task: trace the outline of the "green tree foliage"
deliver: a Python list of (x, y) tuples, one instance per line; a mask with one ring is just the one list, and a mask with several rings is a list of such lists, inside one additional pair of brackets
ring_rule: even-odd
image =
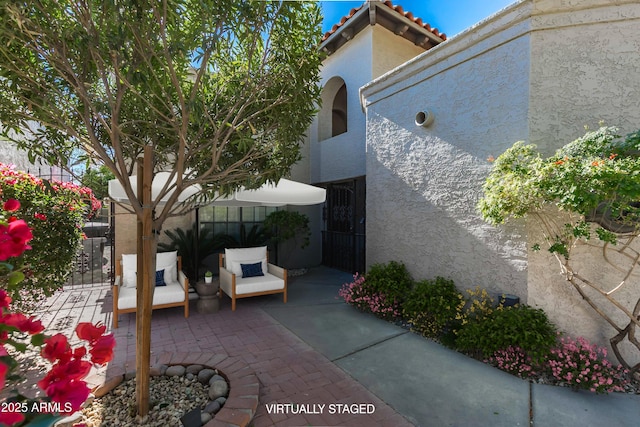
[[(299, 157), (299, 144), (319, 101), (318, 71), (320, 58), (316, 48), (321, 37), (319, 8), (312, 2), (223, 0), (207, 1), (182, 0), (129, 2), (66, 1), (53, 0), (38, 2), (0, 2), (0, 120), (3, 134), (34, 156), (41, 156), (53, 164), (66, 164), (78, 147), (109, 169), (123, 185), (136, 213), (141, 216), (141, 207), (128, 180), (145, 145), (152, 145), (155, 158), (154, 170), (171, 171), (173, 180), (154, 201), (154, 227), (157, 231), (168, 216), (183, 213), (185, 206), (175, 204), (179, 194), (190, 185), (201, 185), (202, 193), (194, 199), (225, 194), (238, 187), (253, 188), (282, 177)], [(158, 201), (169, 194), (170, 201), (161, 205)]]
[(275, 244), (281, 243), (293, 239), (298, 243), (298, 239), (301, 239), (300, 248), (302, 249), (308, 246), (310, 242), (310, 237), (311, 233), (309, 225), (309, 217), (296, 211), (278, 210), (267, 215), (263, 223), (263, 226), (269, 236), (270, 240)]
[(540, 211), (546, 206), (553, 205), (563, 211), (576, 214), (572, 222), (567, 222), (555, 232), (548, 235), (549, 250), (568, 258), (572, 246), (576, 239), (588, 240), (593, 237), (588, 221), (598, 222), (602, 226), (594, 231), (596, 238), (615, 244), (617, 232), (637, 232), (640, 218), (640, 132), (630, 134), (624, 139), (617, 134), (617, 129), (612, 127), (602, 127), (597, 130), (589, 132), (558, 150), (554, 155), (544, 159), (534, 145), (517, 142), (496, 159), (492, 170), (484, 185), (484, 196), (477, 205), (484, 219), (493, 224), (502, 224), (510, 217), (517, 218)]
[[(638, 266), (638, 252), (633, 240), (640, 236), (640, 131), (621, 137), (615, 127), (601, 127), (562, 147), (552, 156), (544, 159), (534, 146), (518, 142), (498, 157), (484, 185), (484, 197), (480, 200), (478, 208), (484, 219), (493, 224), (500, 224), (511, 218), (529, 216), (536, 220), (545, 238), (548, 249), (555, 257), (565, 278), (585, 301), (608, 323), (615, 329), (616, 333), (610, 340), (614, 353), (623, 366), (634, 372), (640, 371), (640, 364), (626, 360), (619, 347), (620, 343), (630, 344), (640, 351), (640, 343), (635, 337), (637, 328), (640, 324), (640, 302), (619, 301), (616, 291), (633, 283), (632, 277)], [(593, 255), (600, 254), (601, 268), (609, 267), (611, 273), (594, 278), (588, 276), (584, 268), (576, 268), (573, 263), (572, 251), (579, 243), (594, 247)], [(537, 243), (532, 248), (538, 250), (541, 244)]]
[(87, 169), (81, 178), (82, 185), (92, 189), (96, 198), (103, 201), (108, 195), (108, 181), (115, 178), (114, 174), (106, 167), (103, 165), (99, 167)]
[(185, 230), (180, 228), (163, 231), (170, 241), (166, 243), (159, 243), (158, 248), (163, 251), (171, 251), (176, 250), (178, 254), (182, 259), (183, 269), (185, 273), (194, 284), (198, 277), (198, 269), (203, 266), (203, 261), (209, 256), (224, 248), (227, 242), (226, 235), (214, 235), (212, 228), (201, 228), (196, 238), (198, 224), (194, 224), (191, 229)]
[[(237, 0), (98, 1), (94, 0), (20, 2), (0, 0), (0, 119), (3, 136), (14, 141), (34, 158), (39, 155), (51, 164), (66, 165), (78, 148), (85, 151), (89, 159), (107, 167), (122, 185), (130, 203), (129, 207), (144, 224), (150, 223), (145, 213), (153, 211), (151, 222), (156, 237), (168, 217), (184, 213), (204, 198), (227, 194), (241, 186), (250, 189), (285, 176), (300, 157), (299, 145), (320, 101), (319, 74), (320, 57), (317, 47), (321, 38), (321, 14), (316, 2)], [(153, 172), (168, 171), (171, 175), (150, 204), (143, 205), (129, 179), (146, 146), (153, 150)], [(140, 416), (147, 414), (148, 389), (137, 392)], [(137, 340), (140, 350), (149, 348), (150, 325), (139, 328), (144, 337)], [(143, 259), (154, 260), (157, 249), (157, 239), (142, 252)], [(178, 198), (188, 187), (201, 189), (185, 203), (178, 203)]]

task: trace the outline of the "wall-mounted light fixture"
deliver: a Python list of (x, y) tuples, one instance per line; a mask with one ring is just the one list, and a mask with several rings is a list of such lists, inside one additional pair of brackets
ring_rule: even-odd
[(429, 126), (433, 123), (434, 119), (434, 117), (433, 113), (429, 110), (425, 110), (417, 113), (415, 117), (415, 121), (416, 125), (424, 127), (428, 127)]

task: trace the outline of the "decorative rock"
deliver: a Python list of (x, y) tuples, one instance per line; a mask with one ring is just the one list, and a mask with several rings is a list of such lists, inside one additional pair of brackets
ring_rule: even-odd
[(201, 412), (199, 408), (196, 408), (190, 411), (180, 418), (181, 423), (185, 427), (201, 427), (202, 424), (201, 419)]
[(204, 412), (202, 413), (201, 414), (201, 422), (203, 426), (205, 424), (212, 419), (212, 415), (208, 413)]
[(219, 402), (215, 401), (210, 401), (203, 410), (204, 413), (215, 414), (221, 409), (221, 406)]
[(210, 387), (214, 382), (221, 381), (225, 381), (225, 380), (222, 376), (218, 375), (214, 375), (214, 376), (210, 378), (209, 383)]
[(187, 373), (196, 374), (203, 369), (203, 366), (199, 364), (193, 364), (195, 365), (190, 365), (186, 367), (186, 371)]
[[(154, 373), (164, 372), (164, 374), (155, 376), (150, 380), (150, 396), (151, 410), (144, 420), (136, 416), (135, 399), (131, 400), (135, 393), (135, 374), (130, 381), (123, 382), (124, 374), (111, 379), (93, 391), (97, 398), (85, 407), (80, 414), (83, 418), (73, 419), (71, 423), (55, 427), (70, 427), (74, 424), (83, 423), (89, 427), (97, 427), (102, 424), (134, 427), (138, 421), (150, 427), (158, 427), (166, 425), (179, 425), (187, 415), (191, 414), (189, 427), (198, 427), (212, 422), (223, 406), (229, 393), (229, 385), (223, 375), (218, 375), (218, 370), (205, 367), (198, 371), (194, 365), (180, 365), (166, 366), (158, 365), (152, 368)], [(195, 371), (187, 373), (187, 369)]]
[(211, 369), (202, 369), (198, 374), (198, 381), (203, 384), (208, 384), (209, 380), (216, 374), (215, 370)]
[(180, 365), (175, 365), (171, 366), (166, 370), (165, 375), (170, 376), (183, 376), (185, 373), (186, 369), (184, 366)]
[(124, 378), (125, 381), (128, 380), (132, 379), (136, 377), (136, 372), (134, 369), (133, 371), (129, 371), (125, 373)]
[(63, 418), (55, 422), (54, 427), (71, 427), (75, 424), (81, 421), (84, 415), (80, 412), (76, 412), (68, 416)]
[(210, 400), (214, 400), (220, 397), (223, 397), (227, 395), (229, 390), (228, 385), (226, 381), (222, 380), (223, 381), (217, 381), (210, 383), (209, 394)]
[[(150, 376), (159, 376), (164, 375), (163, 369), (162, 366), (151, 366), (149, 372)], [(165, 365), (164, 370), (166, 372), (167, 367)]]
[(162, 365), (158, 365), (160, 369), (161, 375), (165, 375), (167, 370), (169, 366), (165, 364), (160, 364)]

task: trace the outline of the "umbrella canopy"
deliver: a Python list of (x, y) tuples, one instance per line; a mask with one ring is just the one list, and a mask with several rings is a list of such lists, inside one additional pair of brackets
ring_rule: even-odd
[[(111, 199), (118, 202), (127, 202), (129, 201), (123, 187), (117, 179), (113, 179), (108, 181), (108, 192)], [(169, 179), (171, 173), (167, 172), (160, 172), (155, 174), (152, 183), (152, 200), (155, 201)], [(183, 202), (200, 191), (200, 186), (192, 186), (185, 189), (180, 195), (177, 202)], [(129, 177), (132, 188), (136, 191), (137, 185), (137, 176), (134, 175)], [(169, 196), (168, 194), (159, 201), (164, 202), (168, 200)], [(175, 184), (175, 177), (171, 182)]]
[(286, 179), (281, 179), (277, 184), (268, 183), (257, 189), (253, 190), (247, 190), (243, 189), (236, 191), (231, 197), (215, 199), (212, 203), (215, 206), (272, 206), (295, 205), (312, 205), (324, 203), (326, 198), (326, 190), (318, 187)]
[[(228, 197), (219, 197), (209, 203), (215, 206), (242, 207), (263, 206), (310, 205), (324, 203), (326, 196), (326, 189), (286, 179), (282, 179), (276, 184), (268, 183), (255, 190), (247, 190), (243, 189), (236, 191)], [(128, 198), (118, 180), (114, 179), (108, 182), (109, 196), (117, 202), (127, 202)], [(155, 200), (171, 175), (167, 172), (160, 172), (155, 175), (152, 184), (152, 199)], [(198, 185), (186, 188), (179, 197), (178, 201), (183, 202), (201, 190)], [(136, 189), (136, 176), (130, 176), (132, 188)], [(166, 195), (160, 202), (169, 200)]]

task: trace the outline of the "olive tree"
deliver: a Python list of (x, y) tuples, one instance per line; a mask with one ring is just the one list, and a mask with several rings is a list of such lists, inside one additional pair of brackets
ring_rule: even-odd
[[(640, 254), (636, 240), (640, 234), (640, 131), (621, 138), (616, 128), (602, 127), (564, 146), (552, 156), (543, 158), (534, 145), (517, 142), (497, 158), (484, 186), (484, 197), (480, 200), (478, 208), (484, 219), (493, 224), (501, 224), (510, 218), (531, 217), (543, 232), (544, 242), (536, 243), (532, 249), (539, 250), (543, 243), (554, 256), (564, 277), (578, 293), (615, 331), (610, 341), (615, 354), (621, 364), (635, 374), (640, 370), (640, 364), (632, 364), (624, 356), (620, 346), (625, 340), (635, 348), (636, 358), (640, 347), (636, 332), (640, 324), (640, 295), (630, 306), (617, 296), (623, 288), (638, 288), (637, 275), (640, 265)], [(595, 255), (601, 271), (609, 267), (617, 274), (617, 282), (609, 283), (589, 277), (579, 267), (585, 263), (579, 263), (589, 253)], [(577, 251), (577, 247), (597, 248), (593, 251)]]
[[(87, 161), (106, 166), (123, 187), (129, 200), (128, 207), (143, 224), (138, 236), (139, 259), (155, 260), (158, 234), (167, 218), (184, 213), (201, 201), (229, 193), (239, 186), (255, 189), (264, 183), (282, 178), (299, 158), (299, 145), (319, 103), (319, 52), (321, 16), (316, 2), (233, 0), (96, 1), (92, 0), (45, 0), (22, 2), (0, 0), (0, 119), (3, 135), (28, 151), (32, 158), (41, 157), (53, 164), (65, 165), (81, 149)], [(153, 262), (141, 261), (138, 277), (137, 354), (138, 382), (137, 386), (138, 414), (143, 417), (148, 411), (148, 369), (152, 288), (147, 276), (153, 273)], [(170, 172), (165, 186), (151, 199), (149, 188), (154, 172)], [(146, 200), (132, 187), (129, 178), (138, 167)], [(179, 198), (189, 188), (199, 191), (185, 201)], [(136, 160), (145, 155), (144, 168)]]

